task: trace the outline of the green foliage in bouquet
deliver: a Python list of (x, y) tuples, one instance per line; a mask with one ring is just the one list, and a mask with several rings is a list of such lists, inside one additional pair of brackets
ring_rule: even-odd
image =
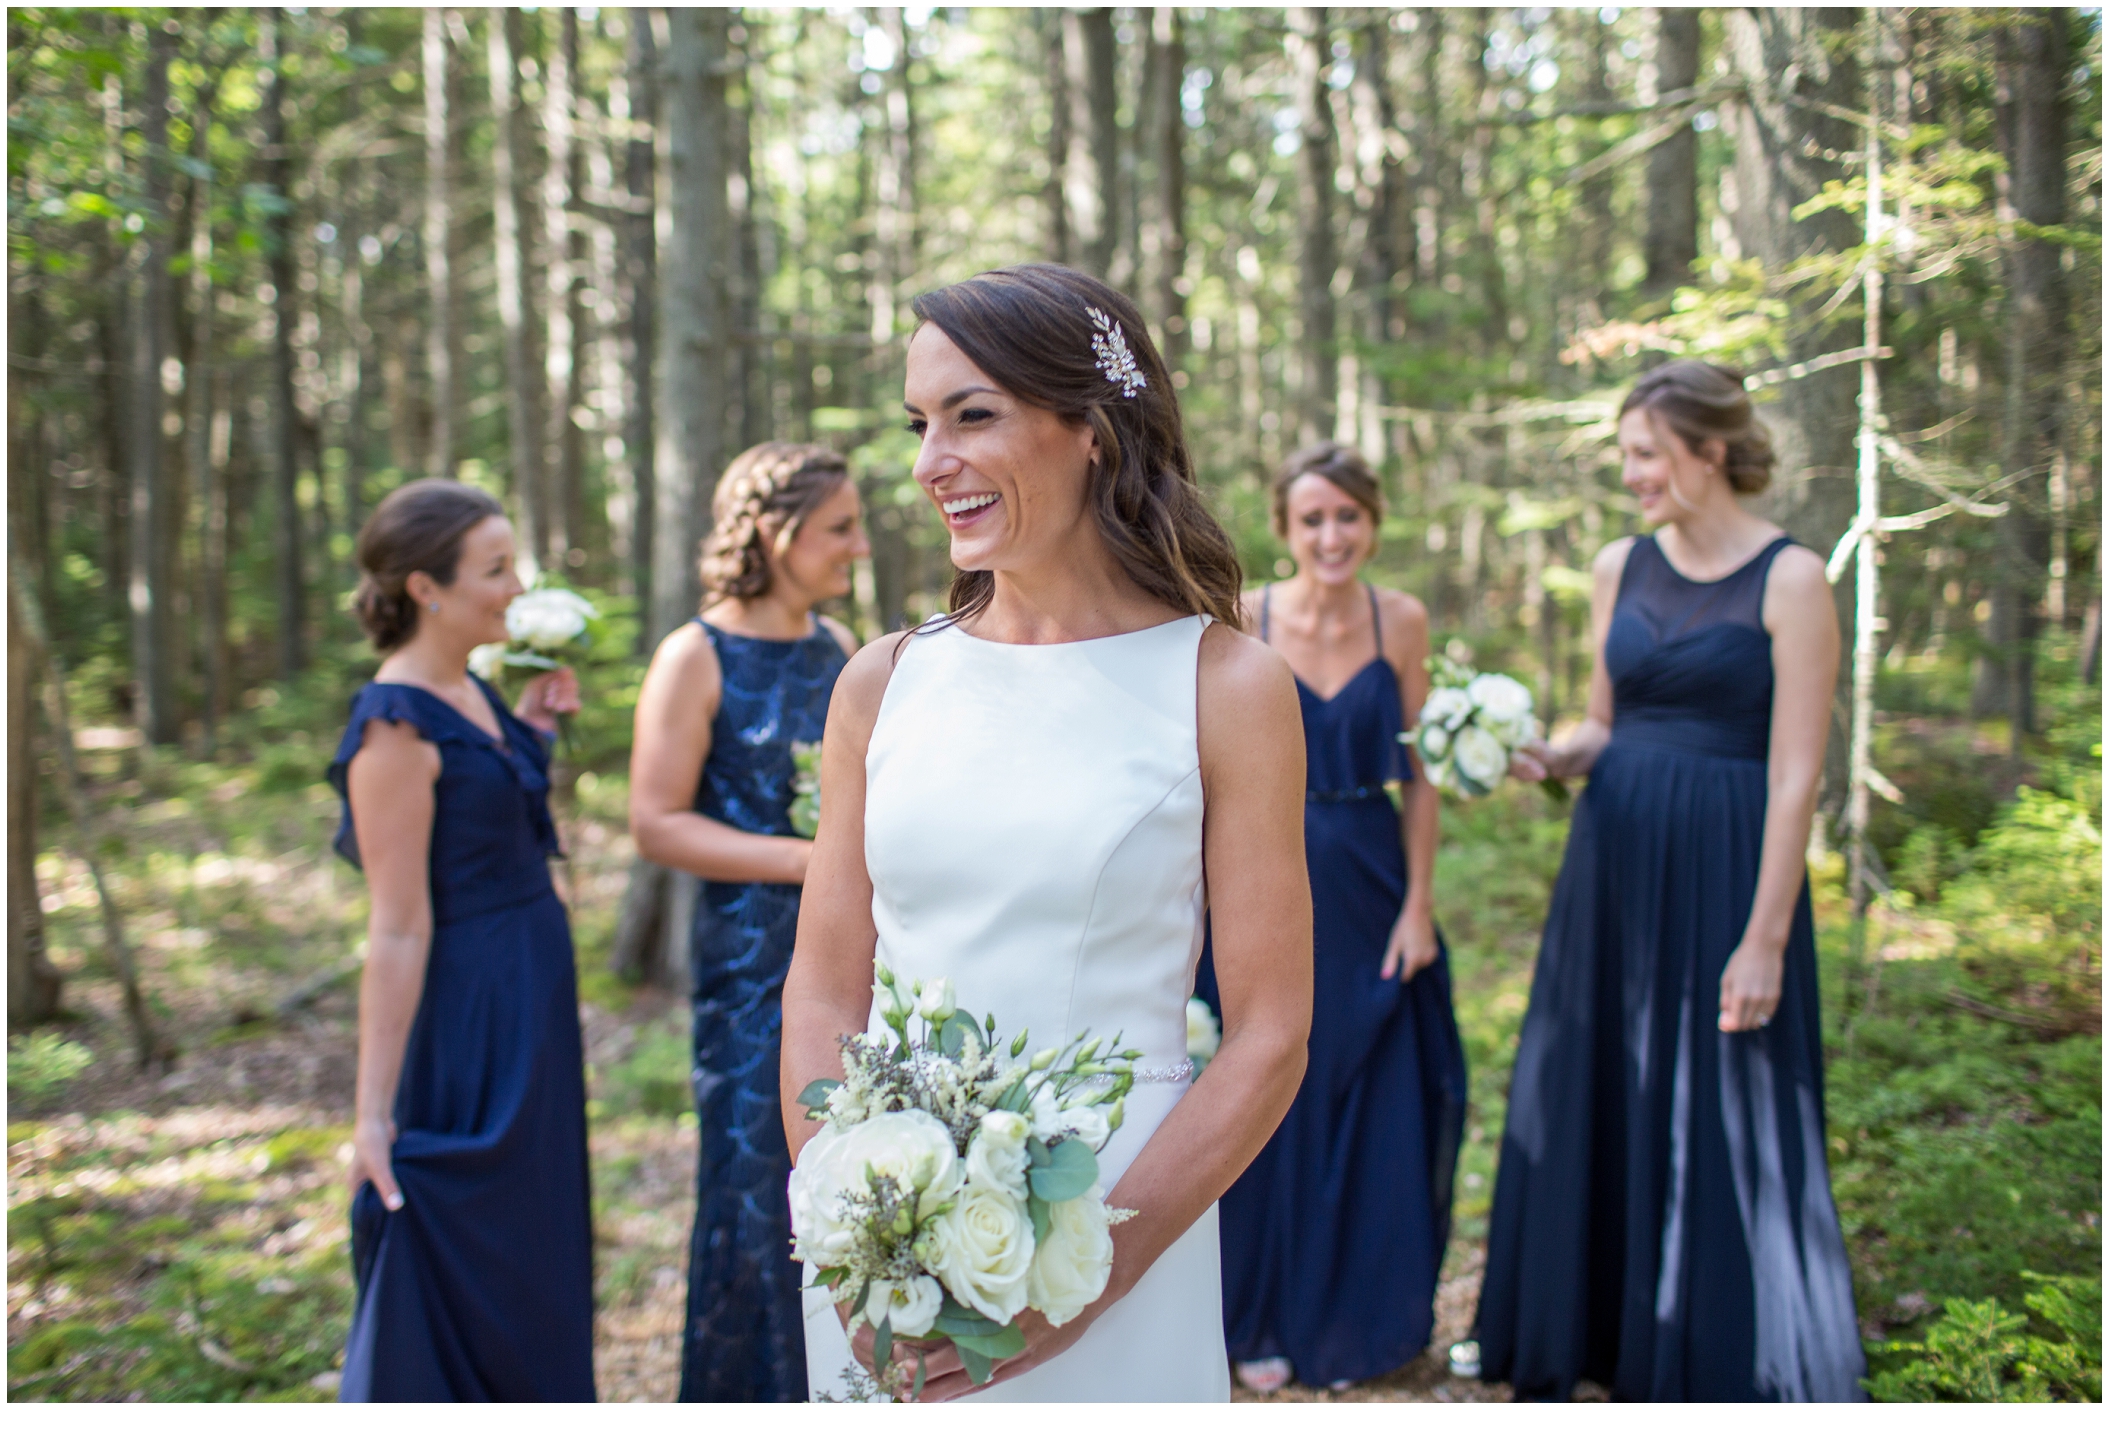
[(789, 810), (789, 819), (794, 833), (809, 840), (817, 835), (820, 811), (820, 773), (821, 747), (819, 743), (793, 742), (791, 749), (795, 769), (792, 784), (793, 798)]

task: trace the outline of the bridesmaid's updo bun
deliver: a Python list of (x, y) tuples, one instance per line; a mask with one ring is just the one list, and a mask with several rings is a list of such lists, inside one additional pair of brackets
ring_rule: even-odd
[(500, 502), (484, 491), (452, 479), (423, 479), (398, 487), (382, 501), (359, 532), (355, 555), (362, 574), (352, 606), (360, 625), (378, 651), (388, 654), (408, 642), (416, 632), (420, 610), (405, 588), (411, 575), (422, 571), (442, 587), (453, 584), (466, 533), (487, 518), (504, 516)]
[(1712, 363), (1679, 359), (1647, 372), (1625, 397), (1619, 416), (1641, 408), (1670, 428), (1695, 453), (1706, 440), (1719, 439), (1725, 443), (1724, 471), (1731, 486), (1739, 494), (1757, 494), (1770, 483), (1774, 454), (1768, 430), (1756, 416), (1741, 373)]
[(1276, 535), (1286, 535), (1288, 528), (1288, 494), (1296, 481), (1306, 475), (1319, 475), (1334, 484), (1371, 514), (1373, 522), (1381, 523), (1384, 513), (1381, 482), (1365, 458), (1355, 449), (1336, 442), (1321, 442), (1296, 450), (1278, 468), (1271, 487), (1271, 518)]
[[(1132, 583), (1182, 613), (1208, 615), (1236, 627), (1241, 574), (1234, 547), (1197, 488), (1173, 380), (1132, 301), (1105, 282), (1078, 270), (1049, 263), (1028, 263), (987, 272), (915, 298), (912, 309), (919, 321), (938, 327), (991, 381), (1021, 400), (1092, 428), (1101, 454), (1087, 485), (1098, 531)], [(968, 619), (987, 605), (995, 586), (990, 572), (961, 572), (953, 582), (948, 610), (952, 621)]]

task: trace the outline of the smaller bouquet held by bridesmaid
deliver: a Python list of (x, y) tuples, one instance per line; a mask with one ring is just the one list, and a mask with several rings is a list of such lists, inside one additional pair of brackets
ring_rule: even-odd
[(819, 742), (794, 742), (790, 745), (795, 772), (791, 784), (793, 795), (789, 808), (790, 825), (798, 836), (809, 839), (817, 837), (820, 809), (820, 767), (822, 747)]
[[(563, 587), (538, 585), (514, 598), (506, 609), (507, 643), (489, 643), (472, 649), (467, 662), (470, 670), (495, 686), (513, 671), (540, 675), (586, 660), (600, 632), (600, 612), (591, 601)], [(568, 732), (568, 718), (559, 717), (559, 725)]]
[[(1138, 1052), (1080, 1034), (1066, 1045), (1029, 1052), (1026, 1032), (1003, 1044), (991, 1016), (980, 1024), (957, 1007), (949, 980), (900, 981), (882, 964), (873, 988), (885, 1028), (841, 1041), (844, 1080), (817, 1079), (798, 1098), (824, 1126), (802, 1151), (789, 1186), (796, 1258), (811, 1263), (835, 1303), (851, 1305), (848, 1329), (872, 1325), (880, 1390), (920, 1392), (924, 1376), (920, 1349), (912, 1382), (905, 1363), (892, 1362), (895, 1339), (953, 1343), (972, 1381), (986, 1383), (995, 1363), (1025, 1347), (1017, 1315), (1033, 1307), (1057, 1327), (1075, 1318), (1102, 1295), (1111, 1273), (1111, 1226), (1133, 1214), (1105, 1206), (1096, 1155), (1120, 1126)], [(921, 1020), (921, 1041), (910, 1041), (911, 1018)]]
[[(1541, 735), (1530, 690), (1508, 675), (1478, 672), (1440, 653), (1429, 656), (1428, 667), (1433, 685), (1421, 709), (1419, 726), (1398, 736), (1400, 741), (1414, 747), (1430, 779), (1443, 790), (1467, 799), (1485, 796), (1507, 775), (1512, 753)], [(1543, 785), (1550, 794), (1564, 799), (1567, 790), (1550, 778)]]

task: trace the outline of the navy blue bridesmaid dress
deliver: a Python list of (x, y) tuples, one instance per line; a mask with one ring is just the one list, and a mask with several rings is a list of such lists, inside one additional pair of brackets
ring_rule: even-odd
[[(793, 884), (705, 882), (700, 882), (692, 938), (693, 1088), (700, 1133), (698, 1203), (692, 1238), (680, 1400), (686, 1402), (803, 1402), (808, 1398), (800, 1265), (791, 1260), (787, 1188), (791, 1164), (780, 1111), (781, 994), (795, 939), (801, 888)], [(820, 741), (834, 684), (848, 658), (824, 625), (795, 642), (737, 635), (699, 620), (715, 648), (724, 682), (695, 810), (745, 832), (791, 837), (792, 743)]]
[(405, 1203), (390, 1213), (369, 1181), (352, 1204), (352, 1248), (358, 1292), (339, 1394), (344, 1401), (592, 1401), (594, 1397), (592, 1244), (583, 1064), (572, 944), (566, 910), (552, 888), (546, 858), (557, 852), (544, 741), (478, 679), (504, 734), (495, 738), (434, 694), (414, 686), (373, 682), (360, 691), (328, 777), (345, 802), (335, 850), (360, 866), (346, 777), (370, 719), (408, 723), (441, 752), (428, 864), (434, 928), (420, 1003), (409, 1035), (395, 1105), (393, 1169)]
[[(1447, 949), (1405, 984), (1378, 974), (1407, 891), (1402, 825), (1383, 783), (1412, 777), (1409, 758), (1396, 739), (1403, 726), (1398, 677), (1382, 653), (1377, 656), (1330, 699), (1297, 682), (1307, 754), (1306, 852), (1314, 909), (1314, 996), (1308, 1067), (1298, 1095), (1272, 1138), (1220, 1202), (1226, 1344), (1234, 1361), (1286, 1356), (1308, 1384), (1365, 1380), (1396, 1370), (1426, 1349), (1433, 1329), (1433, 1302), (1449, 1231), (1453, 1178), (1466, 1103), (1465, 1062), (1452, 1008)], [(1220, 1013), (1211, 957), (1205, 957), (1197, 990)], [(1260, 635), (1268, 634), (1267, 596), (1263, 593)]]
[(1750, 917), (1761, 855), (1774, 672), (1761, 610), (1768, 568), (1790, 540), (1780, 536), (1731, 576), (1699, 584), (1673, 570), (1652, 537), (1641, 537), (1627, 559), (1603, 656), (1614, 694), (1613, 732), (1578, 803), (1546, 923), (1510, 1090), (1477, 1329), (1484, 1378), (1512, 1382), (1518, 1398), (1566, 1400), (1583, 1377), (1630, 1401), (1857, 1401), (1864, 1372), (1848, 1263), (1826, 1169), (1817, 965), (1806, 882), (1792, 920), (1779, 1005), (1766, 1028), (1728, 1035), (1717, 1030), (1720, 976)]

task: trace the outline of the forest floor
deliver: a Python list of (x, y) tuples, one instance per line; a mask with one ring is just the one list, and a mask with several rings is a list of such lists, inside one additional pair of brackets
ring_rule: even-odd
[[(120, 822), (102, 851), (161, 1030), (180, 1050), (170, 1069), (134, 1067), (118, 992), (101, 967), (95, 894), (85, 864), (69, 850), (47, 850), (39, 868), (53, 955), (66, 977), (67, 1021), (10, 1043), (8, 1389), (10, 1399), (320, 1400), (334, 1395), (351, 1298), (343, 1172), (355, 1051), (354, 973), (366, 906), (357, 875), (328, 851), (339, 808), (320, 775), (320, 733), (288, 730), (235, 765), (89, 752), (96, 803)], [(1867, 1336), (1912, 1336), (1945, 1296), (1998, 1296), (2019, 1307), (2022, 1270), (2099, 1275), (2099, 784), (2077, 804), (2052, 798), (1987, 831), (1976, 853), (1935, 853), (1923, 891), (1947, 885), (1946, 913), (1901, 898), (1882, 921), (1851, 1013), (1839, 967), (1845, 924), (1835, 859), (1816, 870), (1828, 1026), (1845, 1013), (1830, 1073), (1834, 1171)], [(604, 963), (630, 854), (621, 779), (585, 773), (563, 808), (587, 1047), (596, 1238), (599, 1382), (605, 1400), (675, 1397), (696, 1153), (688, 1100), (687, 1013), (679, 998), (622, 985)], [(1449, 1377), (1440, 1360), (1473, 1317), (1506, 1086), (1541, 922), (1566, 833), (1567, 811), (1526, 788), (1447, 810), (1437, 890), (1471, 1070), (1471, 1111), (1458, 1171), (1456, 1216), (1430, 1351), (1394, 1374), (1341, 1392), (1292, 1384), (1278, 1401), (1487, 1401), (1507, 1391)], [(2010, 936), (2015, 958), (2044, 938), (2081, 937), (2077, 1024), (1989, 1019), (1969, 994), (1972, 938)], [(1954, 732), (1966, 765), (1997, 741)]]

